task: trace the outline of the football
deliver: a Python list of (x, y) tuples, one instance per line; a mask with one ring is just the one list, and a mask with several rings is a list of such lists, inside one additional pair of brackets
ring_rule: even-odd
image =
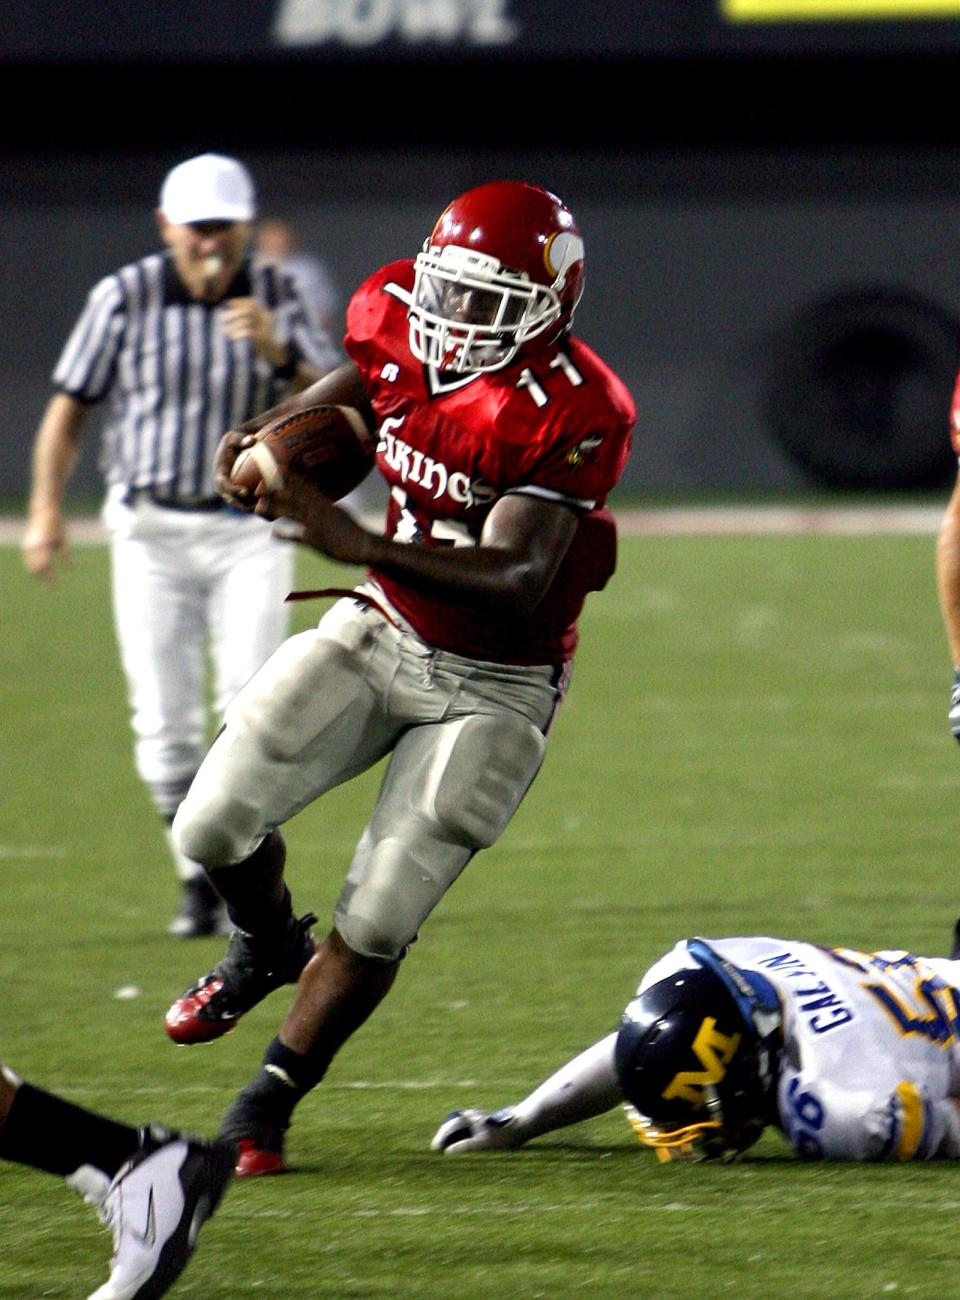
[(239, 453), (231, 471), (232, 482), (253, 492), (262, 483), (267, 490), (277, 490), (283, 486), (285, 472), (291, 468), (307, 478), (322, 495), (336, 501), (347, 495), (362, 482), (375, 464), (375, 440), (359, 411), (349, 406), (321, 405), (310, 407), (276, 419), (259, 430), (254, 442)]

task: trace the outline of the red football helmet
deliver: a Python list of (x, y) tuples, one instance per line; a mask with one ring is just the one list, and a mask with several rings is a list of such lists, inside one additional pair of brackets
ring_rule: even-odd
[(573, 216), (559, 198), (541, 187), (521, 182), (498, 181), (481, 185), (456, 198), (443, 212), (415, 261), (415, 277), (409, 313), (411, 350), (421, 362), (454, 372), (494, 371), (509, 364), (523, 345), (552, 329), (551, 339), (568, 330), (583, 287), (583, 242)]

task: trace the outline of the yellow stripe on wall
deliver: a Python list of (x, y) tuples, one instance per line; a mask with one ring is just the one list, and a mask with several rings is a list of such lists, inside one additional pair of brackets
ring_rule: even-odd
[(730, 22), (824, 21), (851, 20), (863, 21), (893, 19), (932, 18), (948, 16), (960, 17), (960, 0), (720, 0), (720, 12)]

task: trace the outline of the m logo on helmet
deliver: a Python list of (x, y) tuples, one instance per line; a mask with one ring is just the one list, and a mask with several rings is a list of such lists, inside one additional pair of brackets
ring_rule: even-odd
[(741, 1042), (741, 1034), (725, 1035), (716, 1028), (716, 1020), (712, 1017), (705, 1017), (692, 1044), (692, 1050), (703, 1067), (702, 1071), (679, 1071), (661, 1095), (665, 1100), (680, 1099), (701, 1110), (705, 1103), (704, 1090), (706, 1086), (720, 1083)]

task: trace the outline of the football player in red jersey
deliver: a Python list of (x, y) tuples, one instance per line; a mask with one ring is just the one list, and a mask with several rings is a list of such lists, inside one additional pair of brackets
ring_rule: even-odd
[[(615, 569), (617, 530), (604, 501), (623, 471), (636, 414), (620, 379), (570, 329), (583, 284), (583, 241), (570, 211), (556, 196), (532, 184), (496, 181), (471, 190), (446, 207), (417, 258), (387, 265), (362, 284), (349, 303), (345, 346), (350, 362), (263, 418), (224, 436), (218, 458), (220, 490), (236, 503), (282, 521), (276, 526), (336, 560), (367, 568), (367, 580), (333, 606), (316, 628), (290, 638), (238, 695), (176, 818), (174, 834), (183, 853), (204, 865), (237, 927), (220, 964), (176, 1001), (166, 1015), (166, 1031), (177, 1043), (209, 1042), (281, 983), (298, 983), (294, 1001), (258, 1072), (226, 1112), (221, 1132), (240, 1146), (239, 1175), (282, 1171), (284, 1135), (296, 1103), (321, 1080), (334, 1054), (385, 997), (420, 926), (477, 851), (492, 844), (505, 828), (541, 766), (550, 722), (565, 690), (585, 597), (604, 586)], [(385, 530), (377, 535), (293, 475), (281, 490), (246, 499), (229, 481), (230, 468), (250, 431), (280, 413), (318, 403), (352, 404), (379, 432), (377, 466), (390, 491)], [(391, 756), (371, 818), (361, 834), (326, 939), (314, 945), (311, 915), (296, 920), (284, 881), (283, 823), (326, 791), (387, 756)]]

